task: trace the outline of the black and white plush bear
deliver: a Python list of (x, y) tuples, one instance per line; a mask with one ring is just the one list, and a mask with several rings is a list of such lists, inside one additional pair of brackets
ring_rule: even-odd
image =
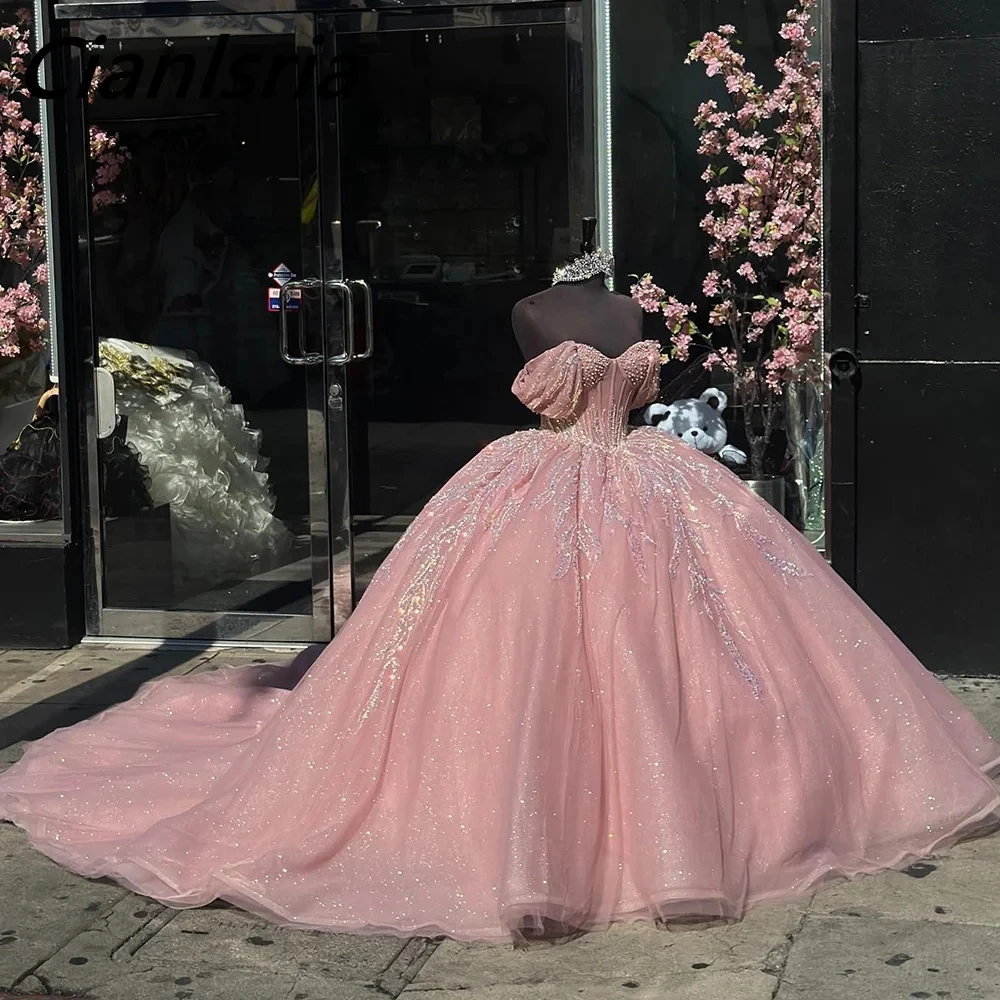
[(725, 393), (715, 387), (704, 391), (698, 399), (689, 398), (676, 400), (670, 404), (653, 403), (644, 410), (644, 419), (647, 424), (674, 435), (704, 453), (716, 456), (724, 462), (733, 465), (746, 465), (747, 457), (743, 451), (727, 444), (727, 427), (722, 415), (728, 401)]

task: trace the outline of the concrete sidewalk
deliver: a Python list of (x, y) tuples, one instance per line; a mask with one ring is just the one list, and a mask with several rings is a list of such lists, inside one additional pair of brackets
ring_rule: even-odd
[[(100, 1000), (353, 1000), (381, 996), (434, 1000), (444, 991), (462, 992), (469, 1000), (867, 1000), (886, 998), (1000, 1000), (1000, 836), (959, 846), (950, 855), (897, 872), (827, 889), (800, 903), (756, 910), (740, 925), (677, 934), (645, 926), (619, 927), (562, 945), (518, 948), (411, 939), (325, 935), (279, 929), (230, 908), (172, 911), (111, 885), (70, 875), (31, 850), (19, 830), (0, 824), (0, 994), (84, 995)], [(219, 664), (264, 659), (223, 653), (193, 654), (81, 647), (66, 653), (0, 652), (0, 770), (19, 757), (21, 741), (87, 716), (130, 695), (145, 680), (168, 673), (212, 669)], [(947, 680), (948, 685), (975, 711), (995, 736), (1000, 736), (1000, 680)]]

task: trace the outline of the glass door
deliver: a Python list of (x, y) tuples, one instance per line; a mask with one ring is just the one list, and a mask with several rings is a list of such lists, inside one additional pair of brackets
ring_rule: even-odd
[(182, 18), (76, 22), (72, 34), (95, 40), (105, 76), (85, 109), (91, 150), (88, 213), (94, 364), (113, 386), (112, 416), (107, 419), (108, 395), (97, 391), (90, 423), (91, 513), (96, 565), (89, 628), (98, 635), (275, 643), (327, 640), (331, 635), (331, 479), (343, 475), (337, 454), (328, 450), (328, 410), (344, 405), (328, 380), (330, 367), (344, 363), (342, 290), (324, 288), (323, 236), (318, 208), (313, 16), (276, 14), (262, 17)]
[[(457, 469), (494, 438), (532, 423), (509, 389), (522, 362), (509, 325), (514, 302), (548, 286), (552, 269), (578, 248), (584, 217), (599, 215), (594, 103), (594, 4), (564, 3), (303, 14), (75, 22), (72, 33), (95, 40), (107, 73), (85, 108), (92, 153), (86, 201), (94, 360), (114, 401), (96, 391), (88, 417), (90, 492), (94, 561), (90, 630), (101, 635), (272, 643), (325, 641), (346, 621), (378, 566), (420, 509)], [(73, 50), (79, 73), (92, 55)]]
[(338, 453), (346, 458), (344, 504), (334, 517), (340, 521), (334, 596), (355, 601), (411, 520), (449, 477), (491, 440), (533, 423), (509, 389), (523, 362), (511, 332), (510, 313), (515, 301), (549, 286), (552, 270), (579, 247), (583, 217), (598, 215), (594, 130), (592, 7), (584, 2), (523, 8), (507, 5), (342, 14), (318, 17), (318, 34), (323, 37), (321, 79), (337, 82), (318, 94), (322, 204), (326, 219), (328, 277), (363, 281), (371, 301), (370, 329), (350, 364), (335, 370), (346, 419), (332, 430)]

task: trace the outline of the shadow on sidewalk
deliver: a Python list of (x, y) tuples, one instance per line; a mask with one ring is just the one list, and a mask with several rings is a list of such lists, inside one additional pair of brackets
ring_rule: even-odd
[[(17, 743), (36, 740), (59, 728), (64, 728), (89, 718), (132, 697), (142, 685), (158, 679), (189, 662), (195, 668), (195, 661), (205, 654), (196, 648), (163, 647), (137, 651), (135, 657), (99, 676), (87, 679), (72, 688), (23, 706), (0, 721), (0, 752)], [(254, 666), (273, 664), (275, 669), (266, 676), (266, 686), (289, 690), (293, 689), (326, 646), (319, 644), (305, 648), (286, 663), (263, 654), (251, 661)], [(216, 653), (214, 662), (225, 666), (227, 649)], [(66, 670), (86, 668), (85, 657), (79, 666), (68, 664)], [(245, 658), (246, 649), (233, 649), (232, 653)], [(93, 647), (96, 656), (103, 647)], [(190, 641), (197, 642), (198, 636), (193, 634)]]

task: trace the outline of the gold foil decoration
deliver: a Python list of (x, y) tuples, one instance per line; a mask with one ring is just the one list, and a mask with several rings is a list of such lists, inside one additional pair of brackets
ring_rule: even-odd
[[(155, 354), (148, 360), (119, 348), (107, 342), (101, 342), (99, 350), (102, 366), (107, 368), (115, 375), (123, 376), (147, 390), (154, 396), (165, 397), (176, 393), (178, 388), (186, 388), (190, 386), (190, 380), (184, 377), (186, 369), (181, 365), (172, 363), (165, 358)], [(154, 349), (146, 347), (152, 353)]]

